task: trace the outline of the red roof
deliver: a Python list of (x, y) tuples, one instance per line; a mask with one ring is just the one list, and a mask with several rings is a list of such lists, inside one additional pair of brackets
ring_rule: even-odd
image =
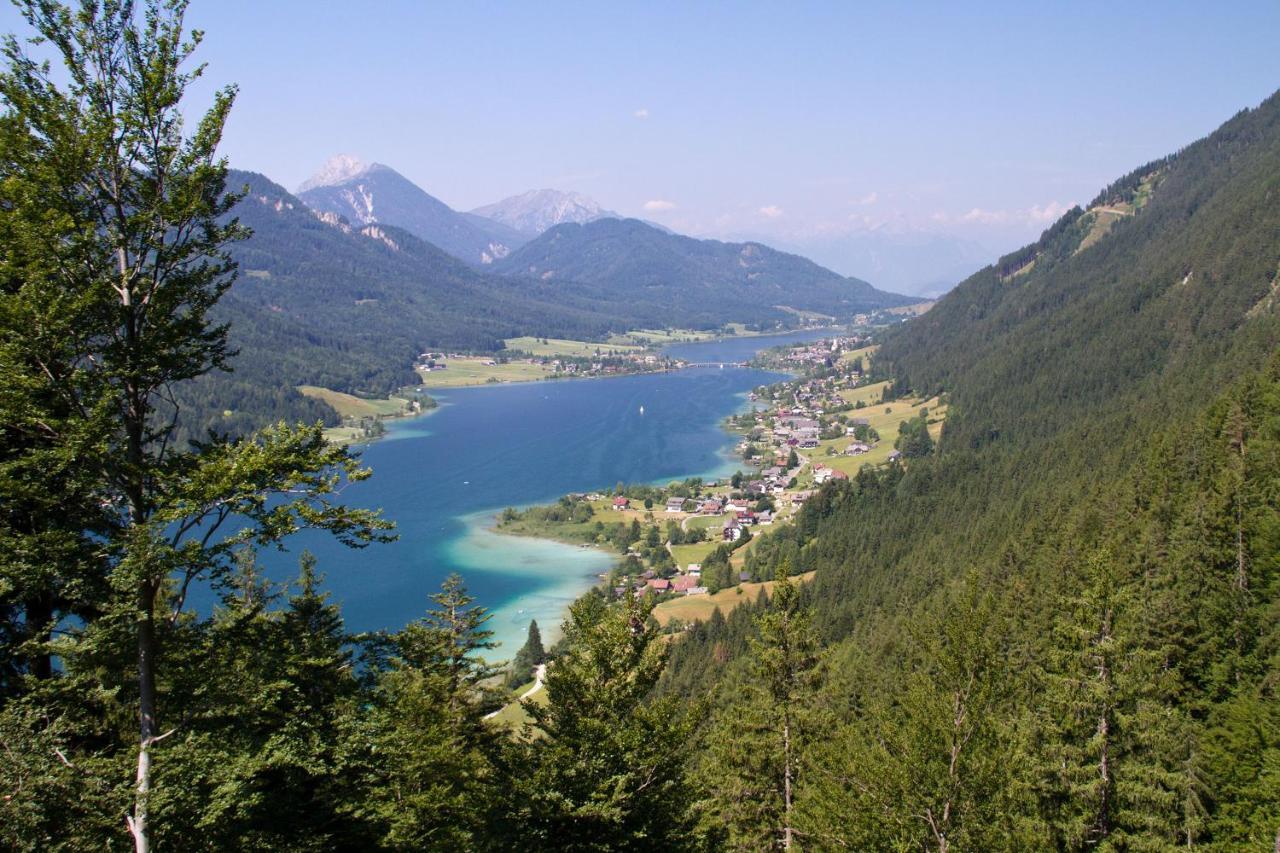
[(699, 585), (699, 579), (689, 575), (685, 575), (674, 578), (671, 582), (671, 588), (677, 591), (684, 591)]
[(655, 590), (665, 590), (669, 588), (671, 584), (667, 579), (652, 579), (647, 582), (650, 587)]
[(629, 505), (629, 499), (624, 497), (615, 497), (613, 501), (613, 506), (625, 506)]

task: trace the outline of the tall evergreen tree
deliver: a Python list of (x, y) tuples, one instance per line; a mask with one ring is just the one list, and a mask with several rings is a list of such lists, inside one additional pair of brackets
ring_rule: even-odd
[(546, 661), (546, 653), (542, 643), (540, 631), (535, 619), (530, 621), (526, 642), (516, 654), (512, 661), (510, 670), (506, 682), (508, 687), (516, 687), (527, 683), (533, 676), (535, 669)]
[(565, 628), (567, 651), (549, 667), (545, 682), (547, 704), (525, 703), (533, 722), (526, 748), (526, 769), (514, 775), (512, 809), (516, 817), (520, 845), (528, 849), (632, 850), (649, 849), (681, 849), (692, 845), (685, 772), (695, 720), (671, 698), (652, 700), (648, 697), (665, 664), (666, 650), (655, 629), (647, 622), (653, 603), (628, 597), (622, 602), (610, 603), (594, 592), (573, 603)]
[(702, 817), (709, 832), (721, 826), (727, 831), (724, 842), (735, 849), (791, 848), (796, 842), (795, 806), (799, 772), (806, 739), (813, 734), (814, 713), (813, 702), (820, 677), (818, 643), (809, 615), (799, 602), (799, 590), (789, 576), (789, 565), (784, 563), (777, 569), (772, 600), (755, 619), (756, 636), (751, 638), (750, 668), (742, 687), (743, 700), (724, 710), (709, 736), (707, 759), (700, 773), (707, 796)]
[(352, 815), (370, 825), (377, 843), (389, 849), (475, 849), (489, 846), (497, 835), (495, 812), (504, 799), (501, 784), (504, 765), (502, 733), (485, 723), (484, 716), (500, 703), (485, 683), (497, 671), (480, 656), (494, 645), (485, 624), (490, 614), (475, 605), (458, 575), (451, 575), (432, 597), (433, 606), (424, 617), (389, 638), (390, 660), (377, 678), (368, 712), (349, 731), (347, 763), (360, 775), (359, 790), (347, 807)]

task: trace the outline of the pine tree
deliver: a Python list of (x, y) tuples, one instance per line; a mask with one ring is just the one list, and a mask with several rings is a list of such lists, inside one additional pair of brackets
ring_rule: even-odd
[[(953, 591), (938, 622), (919, 614), (919, 623), (909, 629), (912, 639), (905, 675), (897, 677), (889, 690), (872, 690), (854, 700), (855, 715), (814, 755), (803, 803), (803, 829), (826, 844), (856, 849), (999, 850), (1039, 849), (1045, 845), (1044, 835), (1032, 817), (1028, 762), (1016, 719), (1001, 717), (1002, 701), (1010, 689), (1011, 675), (1004, 663), (1001, 622), (989, 597), (980, 593), (974, 577)], [(868, 680), (883, 677), (871, 670)]]
[(609, 603), (599, 594), (588, 594), (573, 604), (565, 628), (566, 652), (549, 667), (545, 678), (546, 704), (525, 703), (533, 721), (526, 745), (525, 768), (514, 775), (512, 809), (516, 819), (519, 845), (527, 849), (635, 850), (646, 849), (683, 849), (691, 845), (685, 770), (694, 721), (673, 699), (648, 699), (666, 661), (666, 648), (647, 621), (653, 603), (628, 596), (623, 602)]
[(485, 683), (496, 671), (479, 656), (495, 646), (485, 625), (490, 615), (474, 604), (457, 574), (446, 578), (426, 616), (389, 638), (390, 658), (375, 687), (369, 711), (350, 731), (348, 761), (361, 772), (359, 793), (348, 806), (352, 814), (369, 824), (380, 845), (393, 849), (471, 849), (485, 845), (495, 829), (493, 814), (505, 798), (501, 789), (502, 733), (486, 724), (483, 716), (501, 703)]
[(799, 605), (797, 586), (789, 578), (789, 566), (783, 562), (777, 570), (772, 601), (754, 621), (758, 636), (751, 639), (751, 670), (743, 687), (744, 701), (733, 706), (717, 722), (708, 741), (709, 754), (701, 773), (708, 795), (703, 818), (708, 830), (723, 826), (727, 831), (726, 843), (735, 849), (790, 848), (796, 843), (795, 806), (798, 771), (813, 714), (812, 704), (820, 677), (818, 642), (808, 613)]
[(526, 642), (513, 658), (510, 671), (506, 680), (507, 686), (513, 688), (525, 684), (532, 679), (535, 669), (545, 662), (546, 654), (542, 644), (540, 632), (535, 619), (530, 621)]

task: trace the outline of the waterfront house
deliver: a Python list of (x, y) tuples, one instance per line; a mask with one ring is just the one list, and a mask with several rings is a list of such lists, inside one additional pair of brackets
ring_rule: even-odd
[(614, 497), (612, 504), (612, 508), (615, 510), (620, 511), (628, 509), (630, 505), (630, 500), (625, 497)]

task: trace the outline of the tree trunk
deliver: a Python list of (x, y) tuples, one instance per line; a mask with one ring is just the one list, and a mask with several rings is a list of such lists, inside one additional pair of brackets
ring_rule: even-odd
[(37, 634), (41, 637), (40, 651), (32, 653), (28, 658), (29, 673), (35, 678), (42, 681), (50, 679), (53, 675), (52, 658), (48, 650), (48, 630), (53, 622), (54, 610), (53, 595), (43, 592), (25, 605), (25, 620), (27, 628), (32, 634), (28, 639), (34, 640)]
[(784, 811), (783, 848), (787, 850), (791, 849), (793, 832), (791, 819), (792, 815), (792, 758), (789, 714), (784, 716), (783, 733), (784, 761)]
[(127, 821), (134, 840), (136, 853), (149, 853), (149, 796), (151, 785), (152, 748), (157, 738), (156, 708), (154, 610), (156, 589), (151, 583), (144, 581), (139, 597), (140, 620), (138, 630), (140, 733), (135, 795), (134, 813)]

